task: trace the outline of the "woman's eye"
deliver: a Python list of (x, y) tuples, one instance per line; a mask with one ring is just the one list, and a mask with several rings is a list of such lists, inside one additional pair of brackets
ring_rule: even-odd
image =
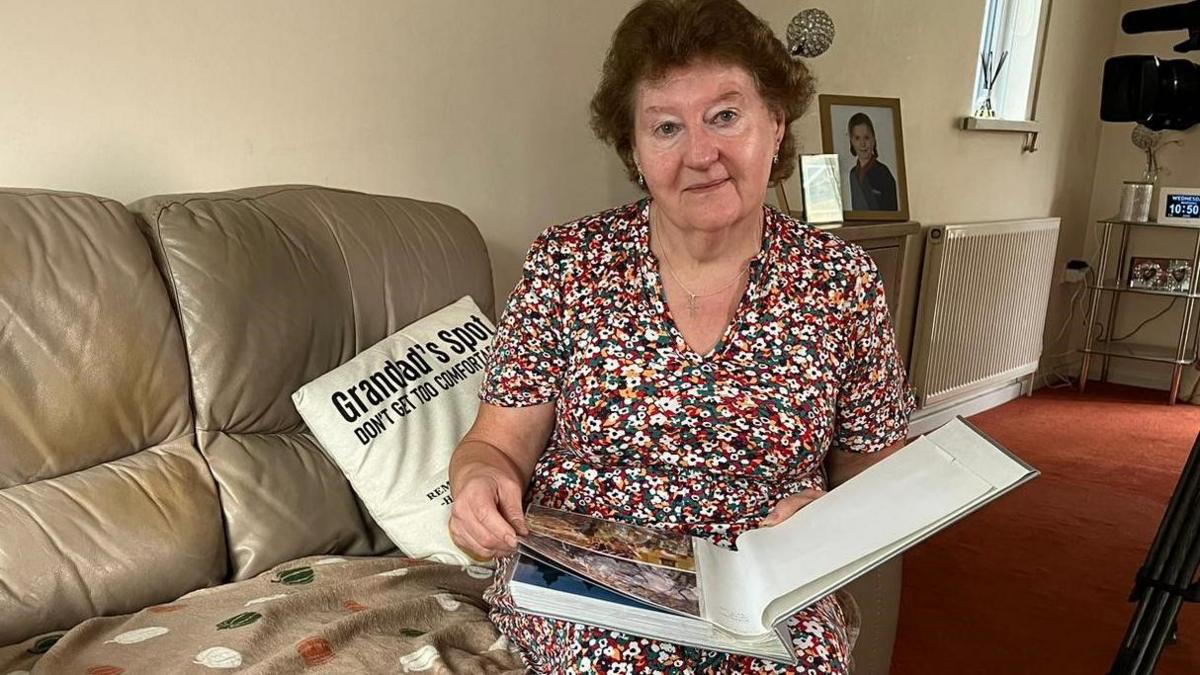
[(727, 124), (732, 122), (737, 119), (738, 116), (736, 112), (732, 110), (723, 110), (714, 117), (716, 121), (723, 124)]
[(664, 122), (656, 127), (656, 133), (662, 136), (668, 136), (672, 135), (678, 131), (678, 124), (671, 122)]

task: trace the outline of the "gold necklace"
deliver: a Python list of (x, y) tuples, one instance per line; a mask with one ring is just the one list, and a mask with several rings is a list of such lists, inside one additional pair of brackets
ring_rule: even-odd
[[(702, 294), (698, 294), (691, 292), (676, 274), (667, 256), (665, 239), (660, 238), (656, 220), (651, 216), (651, 227), (653, 236), (659, 236), (662, 243), (661, 250), (664, 265), (671, 276), (688, 297), (687, 302), (689, 317), (694, 318), (699, 309), (698, 299), (714, 296), (725, 291), (739, 281), (748, 270), (750, 266), (749, 262), (742, 268), (732, 280), (717, 290)], [(761, 238), (758, 247), (761, 248)], [(759, 236), (761, 237), (761, 223)]]

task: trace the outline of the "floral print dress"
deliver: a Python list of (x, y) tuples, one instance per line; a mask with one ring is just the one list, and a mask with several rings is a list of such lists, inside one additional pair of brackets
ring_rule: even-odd
[[(649, 198), (549, 229), (534, 242), (498, 327), (493, 356), (480, 391), (482, 401), (501, 406), (527, 406), (554, 401), (556, 417), (549, 444), (534, 470), (529, 499), (546, 506), (698, 536), (729, 546), (740, 532), (755, 528), (777, 501), (804, 488), (825, 488), (822, 463), (828, 451), (873, 452), (905, 437), (913, 400), (896, 347), (878, 270), (863, 249), (765, 206), (762, 249), (751, 261), (749, 284), (727, 330), (707, 355), (692, 351), (673, 322), (649, 238)], [(534, 672), (671, 673), (846, 673), (852, 639), (843, 604), (830, 595), (789, 620), (799, 667), (641, 638), (516, 611), (500, 573), (488, 596), (493, 621), (521, 651)]]

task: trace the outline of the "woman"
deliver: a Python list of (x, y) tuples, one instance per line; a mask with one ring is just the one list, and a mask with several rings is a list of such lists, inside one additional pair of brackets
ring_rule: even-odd
[[(476, 422), (457, 450), (450, 466), (454, 505), (449, 529), (458, 544), (481, 558), (499, 556), (502, 579), (523, 526), (522, 495), (545, 506), (695, 535), (728, 545), (740, 532), (776, 523), (902, 445), (912, 401), (895, 347), (878, 273), (865, 252), (764, 205), (767, 185), (789, 175), (795, 151), (787, 124), (801, 115), (812, 95), (811, 79), (761, 21), (734, 0), (646, 0), (628, 14), (616, 31), (592, 105), (593, 129), (612, 145), (649, 198), (546, 230), (533, 244), (500, 324)], [(489, 591), (493, 619), (536, 672), (792, 672), (780, 664), (648, 640), (516, 612), (502, 580)], [(851, 639), (842, 604), (831, 595), (799, 613), (789, 622), (803, 672), (846, 673)]]
[(894, 178), (887, 166), (878, 161), (878, 152), (874, 127), (870, 117), (864, 113), (860, 112), (852, 115), (848, 123), (851, 153), (857, 158), (857, 163), (849, 171), (853, 210), (871, 210), (894, 211), (898, 210), (896, 183)]

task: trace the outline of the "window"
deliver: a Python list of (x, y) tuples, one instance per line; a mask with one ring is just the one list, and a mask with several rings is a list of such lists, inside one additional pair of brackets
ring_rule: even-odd
[(1051, 0), (987, 0), (983, 26), (981, 44), (971, 108), (972, 114), (979, 115), (981, 107), (987, 96), (987, 85), (983, 63), (984, 57), (989, 61), (991, 74), (995, 76), (997, 65), (1004, 59), (991, 91), (991, 103), (995, 118), (1006, 120), (1030, 120), (1033, 116), (1044, 34)]

